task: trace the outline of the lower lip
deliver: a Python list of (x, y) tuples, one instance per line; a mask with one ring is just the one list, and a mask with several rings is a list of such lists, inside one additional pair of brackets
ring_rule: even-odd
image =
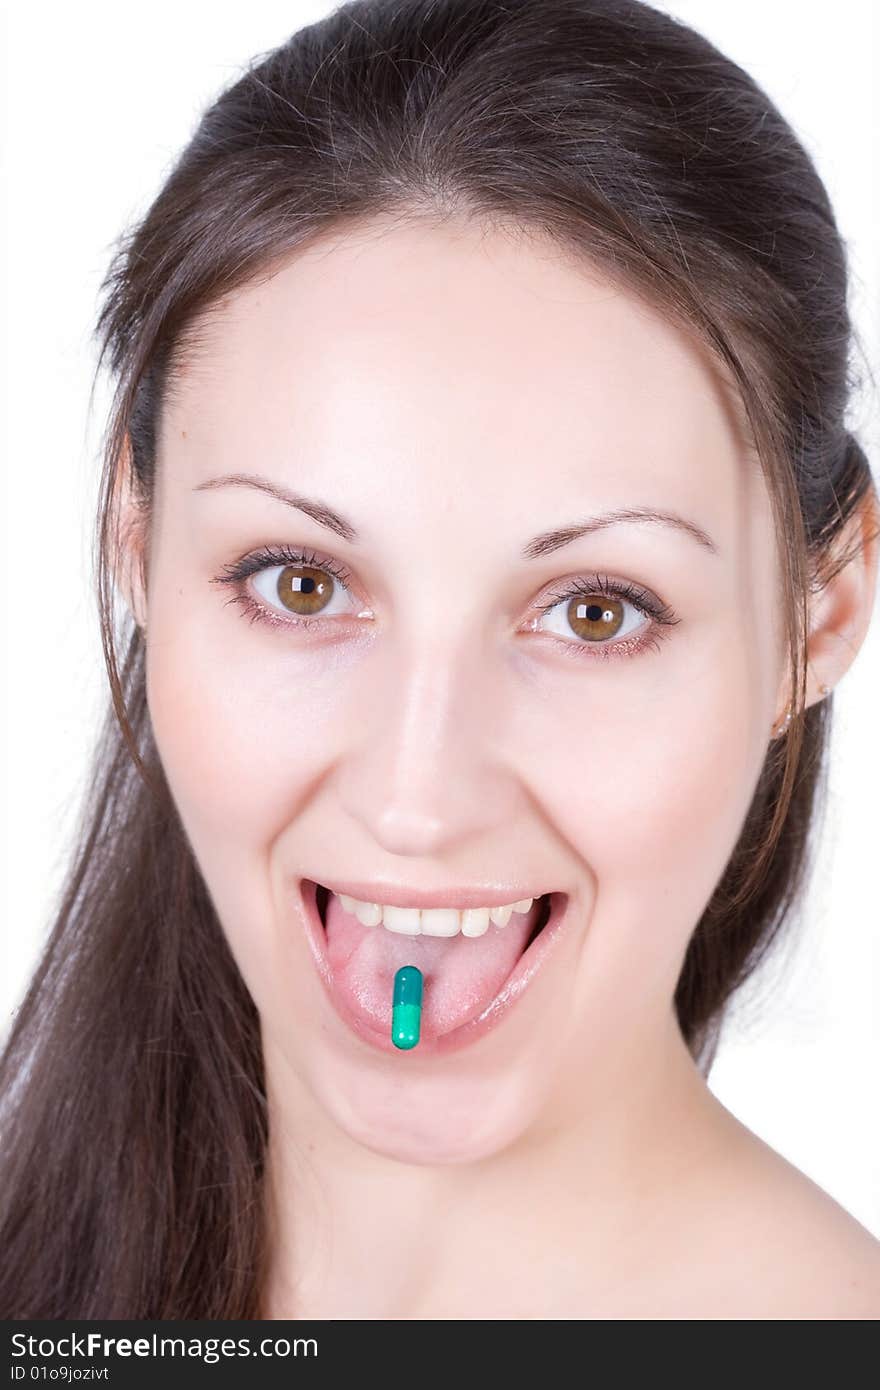
[[(420, 1055), (452, 1052), (474, 1042), (494, 1029), (524, 992), (536, 975), (551, 959), (571, 915), (568, 910), (572, 897), (563, 893), (552, 893), (550, 914), (544, 927), (523, 953), (500, 991), (481, 1014), (447, 1033), (431, 1038), (423, 1038), (413, 1051)], [(321, 980), (331, 1003), (339, 1017), (359, 1038), (382, 1051), (404, 1056), (391, 1040), (390, 1031), (380, 1031), (352, 1011), (336, 987), (327, 957), (325, 929), (317, 906), (315, 882), (301, 878), (299, 885), (308, 942)]]

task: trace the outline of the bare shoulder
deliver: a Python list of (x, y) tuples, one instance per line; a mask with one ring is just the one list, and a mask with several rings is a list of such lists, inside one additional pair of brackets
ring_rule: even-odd
[(742, 1310), (725, 1316), (772, 1319), (873, 1320), (880, 1317), (880, 1241), (828, 1193), (749, 1130), (735, 1122), (740, 1132), (729, 1162), (722, 1167), (728, 1192), (718, 1208), (722, 1239), (730, 1255), (730, 1277), (723, 1280), (731, 1300), (736, 1295)]

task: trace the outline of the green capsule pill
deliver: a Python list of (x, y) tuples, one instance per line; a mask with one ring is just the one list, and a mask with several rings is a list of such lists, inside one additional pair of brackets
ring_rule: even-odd
[(419, 1042), (422, 999), (422, 973), (416, 966), (404, 966), (397, 970), (394, 979), (392, 1010), (392, 1041), (399, 1049), (410, 1049)]

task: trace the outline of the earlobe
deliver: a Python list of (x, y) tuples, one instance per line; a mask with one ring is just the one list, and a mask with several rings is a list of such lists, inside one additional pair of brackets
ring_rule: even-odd
[[(810, 624), (807, 651), (807, 683), (805, 707), (810, 707), (831, 693), (856, 657), (870, 625), (876, 597), (880, 532), (880, 503), (873, 489), (859, 505), (834, 542), (824, 572), (832, 576), (816, 593), (810, 604)], [(788, 731), (794, 712), (789, 698), (785, 714), (777, 716), (771, 729), (771, 738), (776, 739)]]
[(808, 705), (821, 697), (820, 685), (833, 689), (853, 662), (866, 636), (871, 620), (876, 596), (880, 515), (876, 495), (872, 492), (858, 508), (842, 531), (834, 550), (841, 563), (825, 587), (818, 592), (811, 606), (810, 634), (807, 655), (810, 684), (807, 693)]

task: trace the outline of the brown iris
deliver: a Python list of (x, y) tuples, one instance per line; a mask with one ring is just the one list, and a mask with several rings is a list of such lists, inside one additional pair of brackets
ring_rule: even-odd
[(299, 616), (309, 616), (319, 612), (326, 606), (332, 596), (334, 585), (332, 577), (324, 570), (307, 566), (297, 566), (289, 565), (284, 567), (277, 580), (277, 593), (285, 607)]
[(621, 600), (599, 594), (586, 596), (582, 594), (576, 596), (569, 602), (566, 614), (567, 619), (573, 631), (586, 640), (600, 640), (612, 637), (619, 631), (623, 618), (624, 605)]

